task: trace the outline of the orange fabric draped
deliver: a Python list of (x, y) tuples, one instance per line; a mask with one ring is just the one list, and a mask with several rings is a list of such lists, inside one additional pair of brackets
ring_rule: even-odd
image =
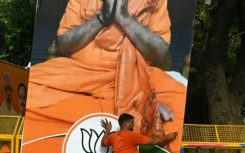
[[(94, 40), (69, 58), (59, 57), (31, 67), (29, 81), (28, 91), (27, 108), (24, 131), (23, 144), (38, 138), (61, 133), (66, 133), (75, 121), (86, 115), (98, 112), (105, 112), (119, 115), (125, 112), (130, 113), (136, 117), (136, 130), (140, 131), (142, 115), (142, 108), (144, 107), (144, 103), (149, 95), (154, 89), (158, 101), (164, 104), (172, 110), (176, 118), (173, 122), (168, 122), (164, 123), (163, 128), (166, 133), (178, 131), (179, 135), (177, 138), (170, 146), (172, 152), (180, 152), (180, 147), (185, 105), (186, 87), (159, 69), (148, 66), (137, 50), (125, 36), (121, 29), (115, 24), (101, 30)], [(129, 11), (133, 16), (137, 16), (137, 20), (143, 25), (163, 38), (166, 42), (170, 43), (170, 21), (168, 15), (166, 0), (142, 0), (140, 1), (129, 1)], [(81, 24), (95, 15), (100, 12), (101, 3), (100, 0), (69, 0), (65, 13), (60, 23), (60, 27), (57, 35), (61, 35), (67, 31)], [(47, 139), (43, 142), (37, 141), (37, 142), (24, 145), (22, 152), (27, 153), (32, 152), (35, 148), (35, 152), (60, 153), (62, 146), (62, 137), (50, 144)], [(153, 4), (157, 4), (156, 8), (147, 12), (140, 12)], [(150, 126), (144, 128), (144, 133), (156, 126), (156, 121)], [(143, 116), (143, 125), (147, 122)], [(163, 129), (158, 126), (158, 130)]]

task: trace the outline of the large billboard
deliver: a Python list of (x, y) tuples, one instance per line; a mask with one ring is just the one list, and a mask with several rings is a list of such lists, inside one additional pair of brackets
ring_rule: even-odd
[[(116, 11), (115, 18), (111, 16), (110, 22), (104, 21), (100, 11), (107, 8), (106, 2), (94, 0), (47, 1), (43, 0), (37, 2), (38, 8), (34, 36), (30, 74), (28, 86), (27, 111), (24, 126), (22, 153), (35, 152), (57, 153), (94, 152), (111, 152), (111, 149), (101, 147), (101, 140), (104, 130), (101, 126), (101, 119), (106, 118), (113, 123), (113, 131), (118, 125), (117, 118), (124, 113), (129, 113), (135, 117), (135, 131), (139, 132), (150, 137), (156, 136), (161, 137), (172, 132), (180, 133), (173, 142), (164, 144), (164, 148), (173, 152), (180, 152), (185, 106), (187, 86), (187, 79), (180, 74), (183, 63), (183, 57), (190, 52), (192, 44), (194, 5), (194, 1), (190, 0), (185, 8), (190, 16), (186, 27), (190, 33), (183, 33), (182, 45), (187, 47), (180, 52), (176, 45), (176, 33), (175, 28), (181, 28), (174, 21), (174, 13), (182, 14), (176, 11), (168, 12), (168, 0), (154, 0), (128, 1), (128, 4), (114, 1), (112, 10), (121, 8), (116, 5), (128, 5), (128, 12), (133, 18), (120, 22), (119, 10)], [(48, 55), (52, 49), (61, 53), (56, 57), (49, 60)], [(57, 41), (57, 34), (59, 39), (57, 46), (50, 46), (52, 42)], [(169, 58), (169, 48), (173, 59)], [(181, 25), (186, 22), (186, 18), (182, 20)], [(176, 57), (173, 52), (178, 52)]]

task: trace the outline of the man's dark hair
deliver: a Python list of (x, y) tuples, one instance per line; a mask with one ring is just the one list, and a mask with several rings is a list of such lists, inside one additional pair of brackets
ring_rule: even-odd
[(135, 118), (131, 115), (126, 113), (125, 113), (120, 115), (118, 120), (120, 127), (126, 122)]
[(27, 90), (26, 86), (22, 83), (20, 83), (18, 87), (18, 93), (21, 87), (24, 87), (25, 91), (26, 95), (27, 94)]

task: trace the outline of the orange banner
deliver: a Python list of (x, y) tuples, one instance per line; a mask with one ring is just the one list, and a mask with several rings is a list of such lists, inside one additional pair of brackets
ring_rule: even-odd
[(28, 69), (14, 65), (10, 63), (0, 60), (0, 78), (1, 76), (0, 85), (0, 115), (19, 115), (24, 116), (25, 106), (26, 102), (27, 88), (29, 73), (29, 69)]

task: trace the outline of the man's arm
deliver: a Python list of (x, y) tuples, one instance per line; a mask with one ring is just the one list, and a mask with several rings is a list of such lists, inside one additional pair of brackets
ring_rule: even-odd
[(109, 136), (112, 126), (111, 122), (107, 122), (109, 121), (106, 119), (105, 120), (101, 120), (101, 125), (105, 130), (105, 132), (101, 142), (101, 144), (103, 147), (107, 147), (107, 146), (104, 142), (107, 137)]
[(154, 66), (161, 67), (164, 63), (165, 60), (170, 57), (170, 55), (168, 51), (169, 50), (169, 46), (161, 37), (150, 31), (141, 25), (129, 14), (127, 9), (128, 1), (129, 0), (118, 0), (117, 5), (115, 20), (122, 28), (128, 37), (134, 45), (140, 52), (144, 58), (150, 60)]
[(157, 145), (162, 146), (172, 141), (177, 137), (178, 133), (176, 132), (172, 132), (174, 133), (171, 133), (165, 136), (158, 138), (150, 138), (150, 139), (147, 144)]
[(104, 28), (103, 23), (107, 23), (108, 19), (110, 19), (114, 0), (104, 0), (103, 5), (102, 12), (97, 16), (95, 16), (88, 21), (73, 29), (68, 31), (62, 35), (57, 37), (57, 45), (58, 55), (69, 56), (79, 50), (85, 46), (92, 40), (93, 40), (100, 30)]

